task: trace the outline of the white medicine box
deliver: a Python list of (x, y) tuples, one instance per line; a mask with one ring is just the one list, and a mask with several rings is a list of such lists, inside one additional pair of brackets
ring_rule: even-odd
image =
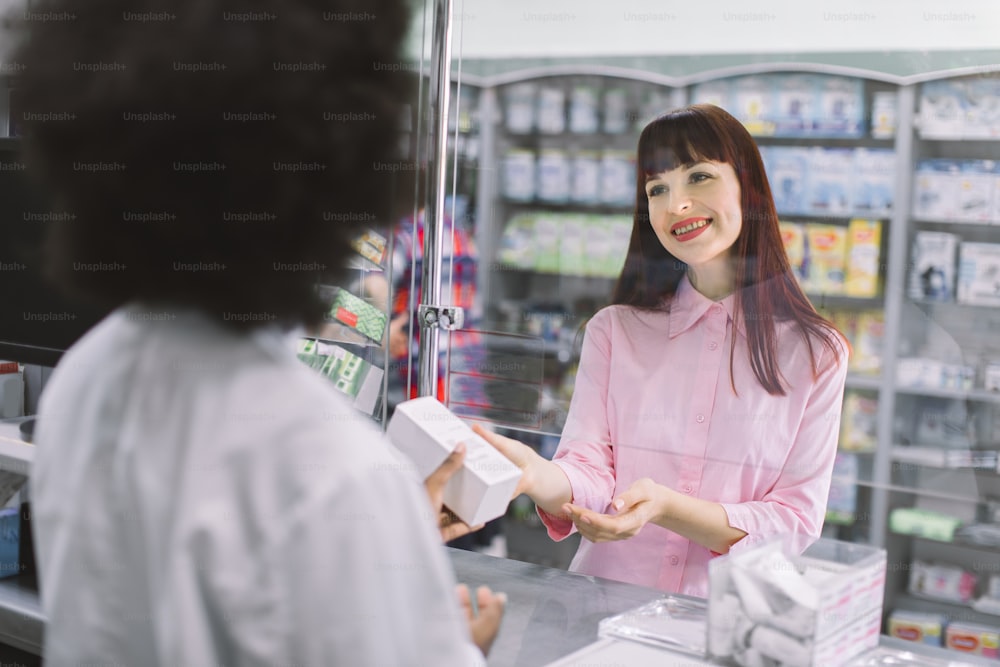
[(467, 446), (464, 467), (449, 480), (444, 493), (444, 505), (471, 527), (504, 515), (522, 474), (520, 470), (434, 397), (427, 396), (403, 402), (397, 406), (387, 429), (388, 435), (393, 444), (413, 461), (420, 479), (425, 479), (438, 468), (461, 441)]
[(793, 548), (793, 539), (767, 541), (756, 547), (713, 559), (709, 565), (710, 588), (707, 641), (709, 655), (720, 664), (745, 666), (775, 663), (790, 667), (839, 667), (849, 664), (860, 654), (875, 647), (879, 640), (886, 567), (886, 553), (883, 549), (822, 538), (803, 551)]

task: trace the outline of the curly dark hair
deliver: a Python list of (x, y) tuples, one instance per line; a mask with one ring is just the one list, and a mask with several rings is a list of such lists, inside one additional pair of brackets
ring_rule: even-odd
[(407, 0), (177, 0), (166, 5), (156, 0), (40, 0), (10, 26), (16, 40), (10, 59), (18, 65), (25, 163), (56, 204), (74, 216), (55, 225), (47, 245), (46, 273), (60, 284), (112, 307), (131, 300), (196, 307), (209, 314), (258, 313), (261, 318), (221, 318), (231, 325), (251, 327), (272, 322), (315, 324), (324, 311), (314, 286), (339, 272), (351, 251), (348, 242), (361, 225), (382, 224), (399, 210), (390, 209), (394, 173), (411, 169), (401, 151), (401, 114), (413, 100), (412, 68), (401, 56), (411, 13)]

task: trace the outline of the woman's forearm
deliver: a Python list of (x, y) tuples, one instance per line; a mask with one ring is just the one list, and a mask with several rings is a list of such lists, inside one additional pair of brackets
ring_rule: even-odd
[(532, 499), (538, 507), (550, 514), (562, 515), (562, 505), (573, 501), (572, 488), (563, 468), (540, 456), (530, 467), (528, 472), (529, 478), (527, 487), (525, 491)]
[(685, 495), (667, 487), (660, 486), (661, 491), (656, 514), (651, 522), (685, 537), (717, 553), (727, 553), (731, 546), (747, 535), (745, 531), (729, 525), (728, 516), (721, 504)]

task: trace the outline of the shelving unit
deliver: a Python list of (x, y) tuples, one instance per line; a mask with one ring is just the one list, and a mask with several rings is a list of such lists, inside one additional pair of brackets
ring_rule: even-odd
[[(989, 470), (918, 465), (892, 447), (913, 445), (899, 431), (913, 426), (924, 400), (941, 399), (959, 400), (977, 413), (978, 446), (1000, 449), (1000, 428), (983, 415), (999, 411), (1000, 393), (984, 390), (979, 376), (971, 388), (915, 388), (896, 382), (899, 361), (914, 356), (914, 344), (904, 341), (923, 335), (925, 325), (913, 320), (914, 312), (945, 329), (959, 327), (957, 350), (979, 348), (991, 334), (1000, 347), (1000, 308), (916, 301), (907, 297), (914, 231), (952, 231), (978, 242), (1000, 242), (1000, 221), (991, 225), (923, 219), (914, 211), (915, 166), (924, 159), (1000, 160), (1000, 141), (968, 141), (924, 138), (914, 130), (920, 118), (920, 99), (925, 83), (971, 76), (987, 78), (1000, 76), (1000, 52), (964, 52), (960, 54), (738, 54), (691, 58), (603, 58), (599, 64), (584, 58), (463, 62), (464, 77), (481, 88), (482, 145), (476, 234), (484, 264), (479, 280), (487, 308), (486, 327), (534, 334), (538, 346), (523, 342), (523, 350), (544, 366), (548, 397), (556, 399), (564, 415), (581, 333), (587, 318), (607, 301), (615, 280), (537, 272), (499, 258), (505, 224), (518, 213), (569, 214), (580, 212), (617, 213), (630, 217), (630, 204), (613, 207), (543, 201), (516, 201), (504, 196), (504, 158), (510, 150), (553, 151), (634, 150), (637, 127), (623, 134), (581, 136), (568, 132), (509, 132), (505, 115), (509, 91), (523, 84), (561, 88), (566, 100), (577, 84), (606, 89), (629, 87), (627, 112), (637, 126), (644, 125), (639, 92), (665, 100), (659, 111), (693, 101), (698, 85), (742, 77), (781, 74), (856, 78), (863, 89), (862, 131), (854, 137), (756, 137), (763, 148), (809, 147), (892, 150), (897, 163), (892, 180), (892, 210), (873, 214), (858, 210), (832, 214), (809, 211), (779, 211), (783, 220), (844, 226), (854, 216), (882, 221), (878, 295), (868, 298), (806, 292), (822, 314), (879, 312), (883, 342), (879, 368), (849, 372), (846, 389), (875, 407), (871, 418), (874, 446), (871, 451), (845, 451), (853, 460), (854, 513), (844, 522), (829, 521), (824, 534), (888, 548), (890, 563), (908, 564), (914, 556), (913, 537), (893, 534), (888, 528), (889, 511), (897, 507), (941, 507), (943, 503), (965, 503), (968, 518), (983, 510), (983, 494), (1000, 494), (991, 480), (1000, 478)], [(871, 134), (874, 97), (894, 94), (895, 134), (876, 137)], [(559, 325), (549, 332), (526, 332), (524, 311), (537, 302), (548, 303)], [(510, 435), (538, 445), (557, 437), (562, 423), (555, 421), (538, 428), (515, 428)], [(905, 577), (899, 568), (887, 578), (886, 610), (907, 601)], [(955, 489), (923, 485), (931, 476), (943, 481), (956, 475), (969, 477)], [(982, 558), (992, 557), (996, 551), (976, 549)], [(589, 297), (575, 302), (580, 290)], [(935, 602), (922, 600), (923, 609)]]

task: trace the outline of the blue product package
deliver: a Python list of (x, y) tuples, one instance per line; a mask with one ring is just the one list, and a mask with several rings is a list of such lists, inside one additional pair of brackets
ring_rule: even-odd
[(16, 508), (7, 508), (0, 511), (0, 578), (12, 576), (19, 574), (21, 570), (20, 565), (20, 511)]

